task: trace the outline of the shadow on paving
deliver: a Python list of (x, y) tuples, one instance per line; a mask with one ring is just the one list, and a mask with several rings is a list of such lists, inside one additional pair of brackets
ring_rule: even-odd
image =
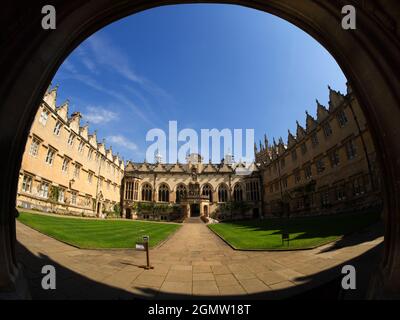
[[(340, 237), (344, 235), (344, 241), (339, 240), (336, 247), (331, 249), (333, 250), (349, 245), (346, 235), (355, 235), (368, 232), (373, 229), (381, 230), (374, 234), (374, 238), (369, 239), (371, 240), (375, 239), (383, 235), (383, 231), (382, 222), (380, 218), (380, 212), (374, 212), (352, 214), (351, 218), (365, 218), (358, 227), (354, 228), (351, 224), (351, 220), (348, 220), (349, 216), (342, 214), (323, 217), (330, 223), (326, 226), (321, 228), (321, 217), (310, 217), (292, 218), (288, 219), (280, 218), (261, 221), (248, 220), (236, 221), (228, 221), (238, 229), (266, 232), (273, 230), (274, 231), (265, 236), (267, 237), (273, 235), (281, 235), (284, 231), (290, 234), (290, 240), (304, 240), (320, 238)], [(350, 246), (366, 241), (365, 238), (355, 236), (353, 242)]]
[(341, 248), (355, 246), (364, 242), (371, 241), (375, 240), (384, 235), (384, 226), (382, 220), (380, 222), (374, 225), (354, 233), (349, 236), (345, 236), (338, 240), (334, 242), (326, 248), (322, 249), (319, 253), (329, 252), (334, 251)]
[[(341, 266), (331, 268), (315, 274), (296, 279), (307, 283), (284, 289), (253, 294), (234, 296), (195, 296), (183, 294), (166, 293), (150, 288), (136, 289), (139, 294), (120, 289), (88, 278), (52, 260), (44, 254), (34, 255), (21, 244), (17, 242), (17, 256), (24, 268), (24, 272), (29, 284), (32, 299), (46, 300), (83, 299), (138, 300), (156, 299), (177, 300), (190, 300), (203, 299), (222, 300), (227, 299), (231, 300), (290, 299), (364, 299), (369, 280), (376, 268), (380, 259), (383, 247), (382, 243), (371, 249), (355, 259), (350, 260), (345, 263), (355, 265), (357, 272), (357, 290), (344, 292), (340, 289), (341, 277)], [(42, 290), (41, 285), (42, 276), (41, 269), (46, 264), (53, 265), (56, 269), (57, 276), (56, 290)]]
[[(346, 234), (339, 239), (335, 240), (331, 244), (327, 244), (328, 247), (320, 250), (319, 254), (332, 251), (346, 247), (355, 246), (362, 243), (375, 240), (384, 235), (384, 229), (383, 222), (382, 221), (353, 232)], [(327, 233), (321, 232), (317, 230), (313, 231), (308, 231), (304, 233), (297, 236), (290, 236), (290, 241), (294, 240), (314, 238), (333, 236), (341, 237), (341, 233), (336, 235), (331, 233), (328, 235)], [(274, 235), (281, 235), (281, 231), (277, 231), (271, 234)], [(326, 245), (319, 245), (316, 247), (324, 246)]]

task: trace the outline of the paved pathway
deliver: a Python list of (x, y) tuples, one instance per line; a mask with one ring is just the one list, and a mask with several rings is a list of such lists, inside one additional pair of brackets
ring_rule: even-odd
[[(54, 299), (77, 298), (102, 298), (106, 299), (133, 298), (160, 298), (171, 299), (175, 298), (218, 297), (280, 298), (290, 296), (319, 285), (339, 276), (341, 266), (347, 261), (371, 251), (381, 243), (383, 239), (375, 228), (329, 245), (311, 250), (276, 252), (234, 251), (203, 224), (190, 221), (182, 226), (168, 241), (150, 252), (153, 270), (145, 270), (141, 267), (145, 262), (145, 256), (143, 252), (131, 250), (84, 250), (75, 248), (48, 237), (22, 224), (17, 221), (17, 238), (20, 244), (17, 248), (17, 256), (24, 266), (30, 283), (33, 298)], [(57, 274), (57, 289), (53, 291), (40, 289), (41, 276), (40, 269), (45, 264), (52, 264), (56, 266)]]

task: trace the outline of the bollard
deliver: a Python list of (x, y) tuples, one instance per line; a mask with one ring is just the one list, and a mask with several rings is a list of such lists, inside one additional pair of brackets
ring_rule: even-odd
[(150, 265), (149, 248), (149, 236), (143, 236), (142, 240), (136, 242), (136, 250), (143, 251), (147, 252), (146, 253), (146, 265), (142, 266), (141, 267), (147, 270), (152, 269), (154, 269), (154, 267)]
[(154, 267), (150, 265), (149, 248), (149, 236), (143, 236), (144, 246), (145, 244), (146, 258), (146, 266), (143, 268), (147, 269), (145, 270), (154, 269)]

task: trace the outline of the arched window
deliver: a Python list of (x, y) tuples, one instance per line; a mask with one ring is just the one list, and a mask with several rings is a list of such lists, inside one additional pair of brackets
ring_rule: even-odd
[(142, 186), (141, 196), (141, 200), (144, 201), (152, 201), (152, 188), (150, 184), (147, 183)]
[(176, 189), (176, 203), (180, 203), (182, 199), (186, 197), (187, 195), (187, 190), (184, 184), (179, 184)]
[(258, 181), (254, 180), (247, 182), (246, 185), (247, 200), (250, 201), (258, 201), (260, 200), (259, 185)]
[(137, 200), (137, 195), (138, 181), (134, 180), (130, 180), (132, 181), (126, 181), (125, 188), (125, 199), (128, 200)]
[(159, 188), (158, 195), (158, 201), (161, 202), (169, 202), (169, 189), (167, 185), (165, 184), (161, 184)]
[(218, 189), (218, 201), (221, 202), (227, 202), (228, 200), (228, 191), (226, 185), (220, 185)]
[(243, 201), (243, 190), (241, 185), (240, 184), (236, 184), (234, 187), (233, 198), (235, 202), (239, 202)]
[(138, 200), (138, 194), (139, 196), (138, 192), (139, 186), (139, 181), (136, 180), (134, 183), (134, 192), (133, 194), (134, 196), (133, 200)]
[(212, 188), (211, 187), (209, 184), (207, 184), (203, 186), (202, 193), (203, 196), (208, 196), (208, 197), (210, 204), (213, 200)]

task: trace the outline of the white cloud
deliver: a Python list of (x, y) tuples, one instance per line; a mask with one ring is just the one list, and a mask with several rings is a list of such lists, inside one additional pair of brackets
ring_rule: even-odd
[(96, 34), (88, 39), (88, 43), (95, 60), (99, 64), (107, 66), (114, 71), (118, 73), (125, 78), (140, 85), (142, 89), (153, 95), (159, 96), (161, 98), (173, 99), (171, 95), (163, 89), (144, 77), (138, 74), (132, 67), (129, 60), (129, 56), (127, 55), (115, 45), (106, 37)]
[(97, 73), (97, 69), (94, 63), (89, 59), (85, 57), (86, 58), (82, 58), (82, 62), (91, 72), (96, 73)]
[(101, 107), (89, 106), (86, 108), (87, 112), (83, 113), (83, 118), (87, 120), (89, 123), (98, 124), (104, 124), (114, 120), (118, 119), (118, 114), (115, 112), (106, 109)]
[(128, 57), (120, 50), (106, 38), (98, 35), (94, 35), (88, 39), (88, 43), (95, 58), (98, 63), (107, 66), (129, 80), (140, 84), (144, 84), (144, 79), (141, 78), (133, 69), (130, 65)]
[(98, 74), (98, 69), (94, 61), (88, 57), (87, 52), (87, 50), (83, 47), (78, 47), (76, 50), (76, 52), (80, 59), (80, 62), (91, 72), (95, 74)]
[(62, 66), (68, 71), (74, 74), (77, 73), (76, 67), (68, 60), (65, 60)]
[[(104, 85), (95, 78), (104, 68), (108, 69), (129, 81), (130, 86), (125, 84), (125, 89), (136, 85), (147, 93), (161, 101), (169, 100), (173, 101), (173, 98), (164, 90), (145, 78), (136, 73), (130, 64), (129, 57), (125, 52), (112, 43), (110, 39), (102, 35), (95, 34), (89, 38), (85, 44), (76, 49), (78, 61), (74, 66), (70, 61), (65, 61), (63, 65), (65, 70), (64, 77), (77, 80), (90, 87), (100, 92), (107, 94), (120, 103), (120, 107), (127, 107), (134, 112), (137, 117), (152, 126), (156, 126), (153, 120), (156, 118), (148, 102), (144, 97), (146, 94), (140, 95), (141, 105), (136, 104), (130, 96), (132, 92), (128, 90), (130, 94), (125, 94), (120, 90), (113, 90), (113, 84)], [(95, 119), (90, 122), (97, 123), (102, 122), (101, 115), (89, 113), (88, 117)], [(86, 68), (78, 70), (78, 65), (82, 65)]]
[(137, 145), (125, 137), (121, 135), (113, 135), (106, 138), (106, 141), (112, 144), (114, 144), (123, 147), (132, 151), (136, 151), (137, 149)]
[(139, 117), (144, 121), (150, 125), (154, 125), (153, 123), (146, 115), (142, 110), (142, 108), (137, 105), (129, 98), (125, 95), (119, 91), (112, 90), (107, 88), (91, 77), (91, 76), (79, 73), (69, 74), (64, 76), (64, 78), (68, 78), (77, 80), (94, 89), (98, 91), (106, 94), (120, 101), (119, 102), (128, 107)]

